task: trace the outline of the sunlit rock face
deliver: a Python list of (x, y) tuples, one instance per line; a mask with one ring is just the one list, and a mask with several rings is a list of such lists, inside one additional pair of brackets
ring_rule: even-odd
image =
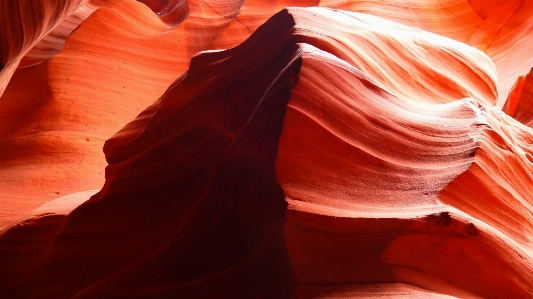
[[(131, 0), (13, 1), (1, 1), (0, 151), (0, 293), (7, 298), (497, 298), (531, 298), (533, 293), (533, 152), (531, 121), (531, 29), (533, 18), (528, 1), (390, 1), (386, 2), (348, 1), (135, 1)], [(329, 6), (337, 8), (289, 8), (285, 6)]]

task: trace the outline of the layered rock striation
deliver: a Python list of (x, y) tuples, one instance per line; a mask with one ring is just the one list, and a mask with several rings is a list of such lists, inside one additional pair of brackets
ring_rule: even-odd
[[(3, 70), (0, 74), (0, 95), (8, 88), (0, 104), (0, 131), (1, 151), (5, 153), (0, 163), (0, 226), (9, 224), (50, 200), (70, 193), (101, 188), (104, 178), (105, 159), (101, 151), (104, 141), (137, 115), (143, 108), (157, 100), (168, 86), (187, 69), (190, 58), (199, 51), (231, 48), (241, 43), (274, 13), (287, 6), (308, 6), (317, 5), (373, 14), (407, 25), (430, 31), (474, 46), (488, 54), (495, 64), (496, 72), (485, 57), (467, 47), (458, 46), (459, 52), (440, 53), (438, 57), (416, 41), (409, 45), (398, 39), (390, 43), (375, 43), (370, 36), (362, 36), (363, 42), (353, 33), (340, 39), (334, 46), (348, 48), (349, 57), (342, 57), (375, 77), (376, 83), (406, 100), (446, 102), (468, 96), (482, 102), (498, 99), (498, 107), (502, 106), (514, 81), (533, 66), (528, 57), (532, 22), (528, 1), (484, 2), (466, 1), (375, 1), (243, 1), (152, 1), (116, 0), (12, 2), (1, 1), (2, 36), (1, 51)], [(393, 30), (400, 36), (409, 36), (410, 30), (393, 23), (381, 23), (370, 31)], [(381, 61), (393, 53), (399, 54), (377, 69), (365, 66), (365, 60)], [(435, 42), (445, 49), (450, 40), (439, 41), (436, 36), (425, 42)], [(411, 77), (410, 84), (398, 85), (403, 75)], [(322, 23), (323, 31), (336, 30), (329, 24)], [(367, 28), (359, 21), (359, 29), (369, 32)], [(434, 66), (424, 64), (423, 60), (431, 60)], [(405, 49), (399, 52), (389, 49), (397, 47)], [(469, 63), (477, 64), (478, 68), (470, 68)], [(497, 77), (498, 85), (491, 83)]]
[[(407, 298), (530, 298), (533, 293), (532, 217), (533, 179), (533, 130), (527, 126), (529, 76), (520, 78), (501, 112), (499, 68), (482, 51), (444, 37), (362, 13), (322, 8), (285, 8), (255, 30), (253, 25), (266, 15), (247, 18), (260, 3), (213, 4), (209, 13), (198, 3), (153, 2), (111, 1), (96, 11), (71, 35), (60, 54), (13, 77), (0, 100), (4, 140), (0, 146), (5, 154), (0, 174), (7, 194), (22, 194), (15, 211), (5, 221), (54, 196), (42, 196), (42, 191), (58, 186), (71, 195), (54, 200), (0, 230), (1, 292), (11, 298), (336, 298), (351, 296)], [(498, 10), (479, 6), (476, 12), (489, 20)], [(25, 177), (42, 177), (57, 169), (65, 171), (46, 180), (26, 181)], [(112, 137), (110, 132), (132, 118), (140, 107), (150, 105)], [(103, 189), (76, 193), (102, 183), (102, 164), (107, 164)], [(193, 51), (235, 45), (254, 31), (243, 43), (224, 51)], [(34, 78), (40, 88), (26, 91), (26, 78)], [(92, 154), (104, 143), (105, 161)], [(478, 49), (488, 34), (474, 33)], [(62, 86), (67, 80), (84, 77), (66, 88)], [(98, 33), (106, 46), (89, 37)], [(198, 38), (201, 30), (214, 39)], [(86, 58), (85, 68), (74, 67)], [(117, 70), (102, 73), (110, 64)], [(216, 30), (201, 28), (211, 22)], [(182, 38), (178, 48), (172, 38)], [(262, 4), (272, 9), (279, 4)], [(135, 49), (127, 48), (135, 40)]]

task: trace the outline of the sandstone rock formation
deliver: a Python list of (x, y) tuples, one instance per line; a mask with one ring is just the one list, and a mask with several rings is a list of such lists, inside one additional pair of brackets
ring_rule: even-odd
[[(54, 12), (19, 45), (4, 49), (3, 94), (0, 100), (0, 209), (3, 228), (0, 232), (0, 292), (9, 298), (324, 298), (366, 297), (425, 298), (532, 298), (533, 290), (533, 214), (533, 131), (530, 126), (530, 75), (519, 77), (524, 67), (514, 68), (501, 53), (508, 53), (531, 40), (524, 32), (531, 27), (526, 2), (507, 1), (500, 7), (460, 1), (419, 4), (415, 1), (392, 2), (244, 3), (109, 0), (80, 2), (64, 1), (41, 11)], [(275, 12), (290, 4), (334, 6), (353, 11), (318, 8), (288, 8), (265, 20)], [(509, 96), (502, 96), (510, 79), (517, 81)], [(452, 39), (396, 23), (390, 20), (436, 32)], [(21, 13), (21, 25), (32, 16)]]
[[(496, 65), (498, 78), (497, 90), (498, 106), (502, 106), (513, 83), (533, 66), (529, 53), (531, 39), (528, 33), (533, 25), (528, 1), (508, 1), (482, 5), (473, 1), (425, 1), (371, 2), (354, 0), (346, 1), (278, 1), (274, 2), (252, 1), (187, 1), (187, 10), (183, 1), (141, 0), (158, 14), (154, 13), (141, 3), (133, 0), (94, 0), (30, 1), (24, 2), (3, 0), (1, 6), (2, 34), (1, 51), (3, 70), (0, 74), (0, 96), (9, 82), (9, 88), (0, 105), (0, 149), (4, 154), (0, 158), (0, 225), (6, 225), (48, 201), (69, 193), (99, 188), (103, 185), (105, 161), (101, 149), (104, 142), (146, 106), (154, 102), (173, 81), (187, 70), (190, 58), (199, 51), (231, 48), (241, 43), (270, 16), (288, 5), (320, 5), (373, 14), (469, 43), (488, 53)], [(436, 58), (430, 55), (416, 58), (422, 52), (405, 51), (415, 57), (394, 57), (399, 65), (393, 70), (374, 68), (375, 72), (389, 72), (378, 77), (380, 81), (394, 81), (414, 70), (405, 68), (404, 59), (418, 61)], [(447, 84), (463, 71), (460, 59), (451, 66), (440, 84)], [(33, 68), (27, 68), (57, 53), (62, 49), (61, 53)], [(488, 88), (469, 83), (466, 88)], [(475, 58), (483, 73), (486, 66)], [(460, 97), (465, 86), (461, 87), (454, 95)], [(442, 95), (432, 95), (436, 100), (442, 102)], [(424, 89), (432, 89), (436, 78)], [(407, 47), (400, 42), (389, 46)], [(182, 25), (174, 26), (188, 14)], [(398, 97), (408, 91), (398, 90)], [(486, 74), (494, 79), (496, 73)], [(63, 48), (66, 35), (69, 40)], [(12, 77), (18, 65), (20, 70)], [(388, 55), (389, 51), (375, 54)], [(33, 88), (26, 88), (30, 81)], [(89, 114), (89, 107), (96, 110)], [(492, 95), (485, 100), (492, 101)]]

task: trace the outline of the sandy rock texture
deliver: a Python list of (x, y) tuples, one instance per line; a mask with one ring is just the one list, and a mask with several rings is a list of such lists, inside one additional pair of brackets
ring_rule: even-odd
[(7, 298), (533, 298), (533, 88), (532, 82), (533, 18), (531, 1), (416, 1), (361, 1), (357, 0), (293, 1), (64, 0), (0, 1), (0, 293)]

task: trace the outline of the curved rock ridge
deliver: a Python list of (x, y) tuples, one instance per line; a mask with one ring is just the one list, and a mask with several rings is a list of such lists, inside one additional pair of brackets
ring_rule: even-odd
[[(422, 41), (409, 38), (410, 29), (387, 21), (375, 28), (365, 28), (365, 32), (386, 33), (388, 29), (398, 36), (392, 40), (361, 37), (347, 29), (339, 43), (354, 50), (341, 57), (371, 75), (378, 85), (406, 100), (417, 101), (447, 102), (470, 96), (482, 102), (494, 104), (494, 98), (498, 98), (497, 106), (502, 106), (513, 81), (531, 67), (528, 54), (531, 22), (530, 1), (474, 1), (458, 0), (422, 1), (314, 1), (200, 1), (148, 0), (142, 1), (159, 15), (153, 13), (139, 2), (131, 0), (47, 1), (3, 1), (3, 11), (10, 17), (1, 19), (7, 24), (18, 24), (19, 11), (12, 8), (18, 5), (28, 6), (24, 29), (32, 34), (21, 35), (3, 25), (2, 49), (12, 44), (14, 49), (2, 62), (8, 65), (0, 75), (0, 91), (10, 82), (8, 92), (0, 100), (0, 150), (7, 154), (0, 158), (0, 204), (0, 226), (6, 225), (57, 196), (88, 189), (100, 188), (104, 181), (102, 169), (106, 164), (100, 149), (106, 139), (132, 119), (145, 107), (157, 100), (174, 79), (187, 70), (190, 58), (199, 51), (231, 48), (241, 43), (271, 15), (288, 5), (310, 6), (315, 5), (337, 7), (372, 14), (449, 37), (475, 46), (484, 51), (496, 62), (497, 80), (492, 63), (477, 51), (446, 39), (422, 33)], [(369, 51), (353, 45), (365, 40), (368, 47), (374, 47), (368, 60), (381, 61), (383, 57), (393, 55), (394, 63), (384, 63), (378, 69), (365, 64), (366, 57), (356, 56)], [(67, 34), (69, 40), (60, 54), (46, 60), (62, 48)], [(17, 65), (29, 67), (19, 68), (13, 80), (9, 82)], [(361, 16), (359, 22), (361, 27), (369, 17)], [(444, 52), (432, 53), (432, 47), (439, 48)], [(86, 17), (100, 5), (96, 15)], [(185, 17), (188, 10), (188, 17), (178, 26), (174, 26)], [(404, 77), (410, 77), (411, 84), (405, 84)], [(4, 42), (10, 35), (15, 43)], [(43, 19), (45, 26), (32, 21)], [(429, 61), (433, 68), (423, 64), (423, 60)], [(436, 40), (436, 46), (426, 45)], [(17, 46), (22, 39), (26, 44)], [(88, 137), (90, 143), (81, 142)], [(72, 162), (77, 166), (67, 167)]]
[(499, 108), (503, 105), (512, 86), (519, 76), (527, 72), (533, 65), (533, 57), (529, 54), (532, 48), (533, 38), (530, 33), (533, 28), (533, 5), (532, 1), (516, 0), (503, 1), (459, 0), (431, 0), (427, 1), (411, 0), (375, 1), (353, 0), (331, 0), (319, 2), (321, 6), (337, 8), (345, 10), (361, 12), (385, 18), (397, 22), (432, 32), (473, 46), (489, 55), (494, 62), (498, 71), (498, 102)]
[[(88, 1), (2, 1), (0, 8), (2, 38), (0, 54), (4, 53), (3, 63), (7, 67), (0, 73), (0, 95), (7, 89), (0, 99), (0, 201), (0, 227), (8, 224), (50, 200), (59, 196), (83, 190), (101, 188), (104, 182), (103, 169), (106, 164), (101, 149), (105, 140), (138, 114), (143, 108), (157, 99), (174, 79), (181, 74), (184, 65), (175, 71), (177, 56), (182, 66), (191, 57), (186, 53), (173, 53), (172, 45), (177, 41), (164, 41), (155, 47), (151, 42), (170, 30), (186, 17), (187, 9), (185, 1), (168, 3), (165, 10), (156, 15), (139, 2), (114, 0), (92, 0)], [(93, 16), (89, 17), (98, 7), (103, 7)]]
[(285, 239), (289, 253), (294, 282), (297, 286), (398, 281), (463, 298), (475, 295), (491, 298), (529, 298), (533, 291), (531, 255), (531, 187), (533, 177), (531, 155), (532, 131), (492, 107), (486, 107), (473, 100), (460, 101), (446, 105), (417, 105), (406, 103), (371, 84), (365, 75), (333, 55), (314, 49), (304, 52), (299, 82), (293, 89), (287, 110), (276, 163), (277, 176), (289, 204), (285, 229)]
[[(45, 61), (51, 57), (59, 53), (62, 49), (68, 36), (88, 17), (100, 6), (106, 2), (104, 1), (89, 1), (81, 1), (78, 8), (66, 15), (63, 19), (59, 19), (56, 26), (40, 39), (22, 58), (17, 68), (18, 70), (36, 65)], [(46, 19), (48, 17), (45, 15), (50, 13), (51, 8), (47, 8), (40, 12), (44, 15), (40, 18)]]
[[(3, 30), (0, 51), (0, 71), (7, 69), (1, 75), (0, 96), (1, 96), (13, 73), (17, 69), (21, 69), (33, 66), (43, 62), (61, 51), (68, 36), (99, 7), (109, 2), (117, 2), (112, 0), (73, 0), (51, 1), (38, 0), (40, 1), (4, 1), (0, 4), (3, 21), (0, 28)], [(141, 1), (153, 10), (166, 23), (174, 27), (182, 22), (188, 15), (187, 4), (186, 0), (168, 0), (164, 1), (147, 0)]]
[[(363, 70), (369, 80), (408, 101), (424, 103), (445, 103), (471, 96), (488, 105), (496, 105), (495, 71), (491, 62), (487, 56), (471, 47), (428, 33), (375, 17), (361, 14), (314, 8), (309, 8), (310, 13), (295, 15), (296, 23), (293, 36), (296, 42), (313, 44), (342, 58), (350, 65)], [(129, 124), (106, 143), (106, 147), (121, 147), (125, 151), (136, 152), (139, 145), (146, 146), (152, 143), (138, 138), (134, 144), (113, 145), (123, 138), (136, 138), (146, 126), (146, 122), (158, 106), (157, 102), (152, 108), (148, 109), (133, 122)], [(129, 155), (120, 151), (107, 150), (106, 159), (110, 164), (126, 158), (115, 155)], [(391, 56), (399, 58), (390, 61)], [(412, 84), (414, 79), (418, 80), (416, 84)], [(380, 26), (373, 25), (379, 22)]]
[(473, 163), (480, 133), (479, 126), (484, 122), (477, 110), (473, 100), (458, 101), (444, 105), (430, 105), (410, 104), (379, 88), (369, 80), (364, 73), (331, 54), (311, 48), (305, 54), (309, 55), (300, 74), (299, 84), (293, 89), (293, 95), (289, 103), (278, 153), (277, 166), (278, 178), (290, 202), (295, 199), (346, 211), (391, 213), (400, 209), (405, 212), (438, 207), (437, 196), (439, 192)]
[[(469, 97), (490, 105), (495, 105), (497, 100), (496, 83), (496, 70), (490, 58), (483, 53), (466, 45), (447, 38), (385, 20), (374, 16), (351, 12), (344, 12), (332, 10), (321, 10), (321, 13), (300, 16), (296, 23), (306, 26), (301, 29), (296, 25), (297, 36), (302, 36), (301, 42), (312, 42), (325, 51), (333, 54), (348, 62), (372, 78), (377, 85), (405, 100), (426, 103), (446, 103)], [(320, 9), (310, 8), (312, 12)]]
[(414, 0), (373, 1), (361, 0), (337, 0), (307, 1), (300, 0), (296, 1), (245, 1), (241, 8), (238, 22), (246, 24), (248, 28), (256, 28), (259, 23), (258, 19), (282, 8), (288, 6), (321, 6), (369, 14), (448, 37), (475, 47), (484, 52), (493, 60), (498, 71), (498, 106), (502, 107), (511, 88), (519, 76), (527, 72), (533, 65), (533, 57), (529, 54), (532, 48), (533, 38), (530, 33), (533, 28), (533, 5), (532, 1), (516, 0), (503, 1), (459, 0), (428, 0), (424, 1)]
[(28, 0), (16, 1), (2, 0), (0, 4), (0, 94), (1, 98), (7, 85), (18, 66), (22, 68), (38, 64), (59, 53), (68, 35), (98, 7), (106, 2), (106, 0), (63, 0), (59, 1), (43, 0), (30, 1)]
[[(387, 93), (375, 95), (367, 91), (366, 83), (348, 79), (351, 73), (358, 74), (368, 81), (368, 76), (329, 53), (316, 52), (321, 61), (301, 70), (299, 84), (293, 91), (286, 118), (277, 161), (278, 178), (289, 199), (324, 205), (346, 211), (391, 213), (399, 209), (407, 213), (411, 210), (439, 208), (441, 202), (454, 206), (498, 229), (530, 250), (533, 231), (532, 204), (533, 167), (532, 130), (522, 125), (493, 107), (483, 105), (471, 99), (453, 102), (447, 105), (410, 105)], [(326, 149), (321, 144), (329, 144)]]
[[(360, 295), (401, 298), (407, 294), (424, 298), (530, 298), (533, 291), (533, 265), (531, 243), (532, 130), (497, 110), (493, 67), (489, 60), (477, 50), (371, 16), (321, 8), (289, 8), (277, 13), (240, 45), (225, 51), (203, 51), (191, 58), (189, 69), (173, 83), (160, 98), (104, 144), (107, 162), (105, 187), (87, 201), (46, 228), (49, 218), (30, 217), (2, 231), (0, 244), (9, 250), (34, 246), (29, 254), (33, 267), (21, 270), (19, 263), (8, 264), (14, 275), (2, 287), (14, 298), (335, 298)], [(152, 13), (152, 28), (133, 16), (148, 11), (146, 6), (130, 1), (119, 1), (94, 12), (66, 43), (64, 51), (41, 67), (53, 67), (53, 61), (69, 58), (69, 42), (93, 33), (90, 26), (112, 26), (97, 20), (113, 18), (117, 28), (136, 22), (145, 30), (123, 33), (124, 43), (141, 35), (153, 41), (175, 34)], [(153, 94), (172, 72), (153, 80), (160, 70), (148, 71), (156, 59), (148, 54), (144, 64), (127, 70), (136, 75)], [(428, 84), (437, 73), (446, 74), (454, 88), (442, 84), (430, 88), (407, 86), (416, 78)], [(386, 65), (385, 57), (434, 57), (436, 64), (415, 62)], [(38, 229), (43, 229), (43, 243), (11, 244)], [(408, 68), (417, 76), (391, 76), (389, 72)], [(194, 4), (189, 4), (191, 15), (185, 22), (195, 22)], [(171, 59), (179, 68), (182, 52)], [(221, 16), (234, 14), (229, 8)], [(446, 57), (447, 65), (436, 61)], [(391, 30), (376, 28), (387, 24)]]
[[(287, 297), (291, 290), (289, 262), (283, 242), (283, 193), (276, 181), (274, 167), (278, 140), (283, 120), (284, 110), (299, 69), (298, 47), (288, 42), (290, 31), (292, 19), (279, 17), (240, 47), (223, 52), (202, 53), (193, 58), (189, 71), (170, 87), (161, 100), (138, 140), (149, 140), (150, 146), (137, 148), (132, 144), (124, 154), (114, 138), (106, 144), (106, 153), (111, 163), (106, 169), (107, 183), (101, 191), (69, 215), (53, 245), (34, 273), (32, 282), (17, 295), (21, 297), (56, 298), (113, 296), (118, 297), (152, 296), (161, 297), (209, 297), (244, 298), (255, 297), (259, 287), (263, 298)], [(132, 287), (119, 287), (120, 283), (130, 281), (143, 281)], [(264, 37), (276, 34), (281, 39), (265, 43)], [(285, 39), (278, 32), (285, 32)], [(118, 154), (119, 161), (112, 160)], [(170, 285), (159, 288), (154, 285)], [(230, 282), (231, 287), (222, 287)]]
[(474, 158), (474, 162), (469, 169), (458, 177), (439, 194), (439, 200), (462, 210), (470, 215), (487, 223), (502, 232), (529, 251), (533, 249), (533, 188), (533, 129), (525, 126), (498, 110), (481, 106), (481, 115), (487, 122), (481, 126), (482, 130), (479, 140), (479, 145)]
[[(105, 158), (101, 150), (105, 140), (131, 120), (145, 107), (158, 99), (169, 85), (187, 69), (192, 56), (202, 50), (231, 48), (241, 43), (261, 24), (276, 11), (264, 10), (256, 17), (257, 11), (249, 12), (246, 25), (238, 17), (241, 1), (226, 2), (210, 1), (188, 1), (188, 17), (183, 23), (174, 28), (148, 9), (146, 5), (133, 0), (109, 0), (97, 2), (103, 6), (84, 21), (68, 38), (61, 53), (44, 62), (20, 71), (10, 83), (6, 92), (0, 99), (0, 157), (0, 226), (7, 225), (48, 201), (58, 196), (83, 190), (100, 188), (104, 182)], [(39, 24), (28, 23), (28, 27), (38, 31), (42, 29)], [(3, 71), (5, 84), (12, 76)], [(178, 10), (185, 2), (173, 2)], [(156, 12), (162, 7), (151, 6)], [(50, 8), (47, 13), (54, 13), (54, 9)]]
[[(324, 0), (320, 1), (312, 0), (300, 1), (246, 1), (240, 5), (240, 10), (238, 15), (228, 28), (236, 36), (233, 30), (244, 25), (248, 31), (252, 31), (271, 15), (278, 10), (287, 6), (321, 6), (369, 14), (448, 37), (475, 47), (484, 52), (493, 60), (498, 71), (498, 106), (502, 107), (513, 84), (519, 76), (527, 72), (533, 65), (533, 58), (528, 54), (533, 40), (530, 33), (533, 26), (533, 20), (531, 12), (533, 8), (531, 1), (517, 0), (502, 1), (498, 0), (430, 0), (426, 1), (410, 0), (377, 1), (355, 0)], [(246, 30), (238, 30), (239, 34), (246, 35)], [(228, 34), (223, 33), (221, 37), (226, 39)]]
[[(181, 72), (176, 70), (189, 58), (184, 51), (175, 52), (173, 46), (176, 42), (163, 36), (171, 27), (160, 20), (153, 12), (140, 2), (132, 1), (110, 1), (86, 20), (68, 39), (61, 53), (38, 65), (27, 68), (12, 79), (0, 101), (0, 193), (0, 226), (6, 225), (28, 213), (40, 205), (58, 196), (89, 189), (100, 189), (104, 182), (104, 168), (106, 164), (101, 148), (106, 140), (147, 106), (155, 101)], [(32, 88), (27, 88), (30, 81)]]

